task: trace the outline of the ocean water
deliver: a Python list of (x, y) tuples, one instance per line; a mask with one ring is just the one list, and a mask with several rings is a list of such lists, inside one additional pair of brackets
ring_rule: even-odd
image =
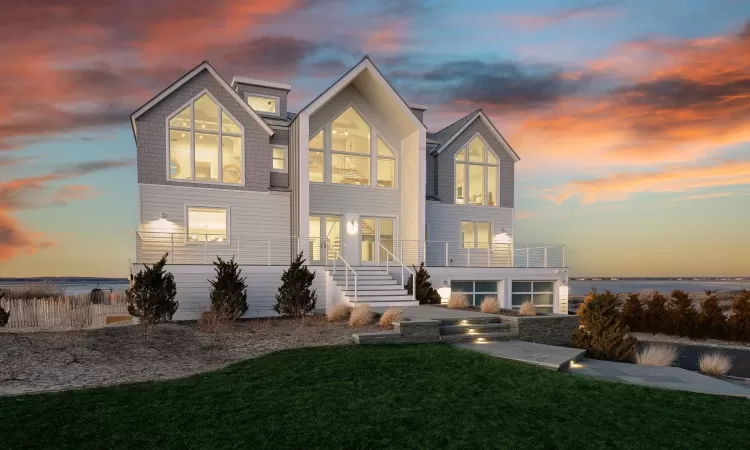
[(18, 281), (10, 282), (2, 281), (0, 284), (0, 288), (7, 288), (16, 286), (46, 284), (50, 284), (63, 288), (66, 295), (73, 295), (90, 293), (92, 289), (97, 288), (107, 292), (111, 290), (117, 292), (122, 292), (129, 288), (128, 283), (123, 281), (89, 282), (54, 282), (44, 283), (37, 281), (32, 282), (24, 281)]
[(702, 292), (709, 290), (722, 292), (733, 291), (737, 291), (743, 288), (750, 289), (750, 281), (720, 281), (668, 280), (664, 281), (652, 280), (605, 280), (597, 281), (587, 280), (585, 281), (569, 281), (570, 293), (574, 295), (584, 295), (590, 291), (593, 287), (600, 291), (609, 290), (615, 293), (626, 293), (635, 292), (639, 293), (657, 290), (664, 293), (668, 293), (676, 289), (680, 289), (687, 292)]

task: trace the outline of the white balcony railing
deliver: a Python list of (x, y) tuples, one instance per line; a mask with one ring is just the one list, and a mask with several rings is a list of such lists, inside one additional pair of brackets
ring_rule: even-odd
[[(254, 265), (288, 265), (294, 253), (303, 251), (308, 264), (315, 265), (331, 264), (332, 253), (348, 254), (345, 244), (339, 244), (338, 240), (303, 237), (271, 237), (267, 238), (231, 235), (188, 235), (180, 233), (136, 232), (136, 261), (150, 263), (157, 261), (164, 253), (169, 253), (168, 261), (177, 264), (211, 264), (218, 256), (224, 259), (234, 258), (239, 264)], [(455, 241), (396, 241), (381, 242), (382, 249), (377, 255), (390, 253), (392, 257), (383, 259), (403, 265), (418, 264), (424, 260), (428, 266), (466, 267), (565, 268), (565, 245), (487, 244), (471, 247)], [(359, 266), (348, 258), (348, 263)]]

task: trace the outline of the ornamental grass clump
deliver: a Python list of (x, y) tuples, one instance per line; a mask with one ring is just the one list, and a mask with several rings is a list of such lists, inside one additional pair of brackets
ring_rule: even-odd
[(349, 306), (345, 304), (341, 303), (334, 306), (328, 310), (327, 315), (327, 321), (337, 321), (344, 320), (348, 319), (351, 310)]
[(534, 304), (530, 301), (525, 301), (520, 307), (518, 313), (519, 311), (519, 315), (524, 316), (535, 316), (537, 315), (536, 310)]
[(451, 309), (467, 309), (469, 305), (468, 298), (466, 294), (460, 293), (453, 293), (450, 298), (448, 302), (447, 307)]
[(655, 344), (648, 346), (636, 353), (635, 360), (636, 364), (664, 367), (672, 366), (679, 354), (676, 347), (668, 345)]
[(699, 371), (704, 374), (716, 377), (720, 377), (726, 375), (732, 367), (731, 359), (723, 354), (717, 352), (715, 353), (701, 355), (699, 362)]
[(365, 304), (356, 306), (352, 309), (350, 314), (349, 321), (350, 326), (353, 327), (364, 326), (373, 323), (374, 317), (369, 305)]
[(382, 329), (392, 330), (394, 327), (394, 322), (401, 321), (402, 315), (406, 308), (387, 308), (380, 318), (379, 323)]
[(573, 334), (572, 341), (575, 346), (586, 350), (588, 356), (595, 359), (601, 359), (615, 361), (623, 361), (631, 357), (637, 342), (635, 338), (629, 334), (627, 326), (623, 325), (621, 315), (618, 309), (618, 296), (609, 291), (601, 293), (594, 293), (591, 299), (587, 304), (579, 319), (580, 326)]
[(487, 296), (482, 302), (480, 306), (480, 310), (484, 313), (495, 314), (500, 311), (499, 305), (496, 296)]

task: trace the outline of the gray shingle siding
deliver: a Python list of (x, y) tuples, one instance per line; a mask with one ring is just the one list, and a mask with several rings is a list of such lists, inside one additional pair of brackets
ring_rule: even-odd
[(426, 191), (426, 196), (436, 196), (436, 175), (435, 171), (436, 167), (435, 162), (436, 157), (428, 151), (426, 153), (426, 184), (427, 182)]
[(287, 109), (287, 103), (288, 91), (281, 89), (272, 88), (241, 83), (237, 83), (237, 90), (243, 100), (246, 99), (246, 94), (256, 94), (279, 97), (279, 106), (280, 112), (279, 116), (286, 119)]
[[(176, 186), (208, 187), (213, 188), (252, 191), (267, 191), (270, 181), (271, 159), (268, 133), (260, 125), (216, 80), (208, 71), (204, 70), (153, 107), (136, 120), (138, 135), (136, 139), (138, 170), (138, 182), (146, 184), (160, 184)], [(245, 129), (245, 186), (234, 186), (219, 184), (175, 181), (167, 179), (167, 117), (178, 110), (204, 89), (211, 93), (221, 105), (237, 119)]]
[(514, 160), (495, 137), (491, 131), (480, 118), (477, 118), (447, 147), (436, 157), (436, 194), (443, 203), (454, 204), (455, 163), (455, 154), (478, 132), (499, 158), (499, 174), (500, 180), (499, 207), (514, 208)]

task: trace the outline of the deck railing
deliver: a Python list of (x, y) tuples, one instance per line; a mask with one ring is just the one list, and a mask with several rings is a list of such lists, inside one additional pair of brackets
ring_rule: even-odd
[[(347, 250), (345, 245), (337, 240), (313, 237), (255, 237), (232, 235), (224, 235), (146, 232), (136, 232), (136, 262), (155, 262), (165, 253), (169, 253), (168, 262), (179, 264), (210, 264), (218, 256), (224, 259), (234, 258), (239, 264), (254, 265), (289, 265), (293, 254), (303, 250), (308, 264), (315, 265), (329, 264), (334, 252), (343, 255), (359, 254)], [(468, 244), (456, 241), (426, 241), (390, 240), (385, 243), (381, 241), (377, 254), (385, 254), (386, 249), (391, 255), (390, 260), (405, 266), (425, 261), (428, 266), (468, 267), (561, 268), (566, 266), (565, 245), (536, 245), (496, 243), (476, 243)], [(358, 266), (349, 255), (347, 263)]]

